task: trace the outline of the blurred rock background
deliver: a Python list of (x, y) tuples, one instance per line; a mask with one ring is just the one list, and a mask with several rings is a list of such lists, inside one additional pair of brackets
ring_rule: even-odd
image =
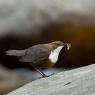
[[(49, 74), (55, 72), (59, 72), (63, 70), (83, 66), (94, 63), (95, 61), (95, 1), (93, 0), (1, 0), (0, 3), (0, 60), (1, 68), (2, 72), (7, 72), (2, 75), (0, 70), (0, 74), (0, 88), (2, 88), (2, 92), (0, 89), (0, 95), (4, 94), (28, 82), (38, 78), (40, 76), (37, 72), (33, 71), (31, 67), (27, 64), (22, 63), (18, 62), (18, 58), (14, 57), (6, 56), (4, 52), (10, 49), (22, 49), (27, 48), (30, 46), (41, 43), (45, 43), (57, 40), (60, 40), (64, 42), (68, 42), (72, 44), (72, 49), (68, 52), (67, 52), (63, 50), (60, 55), (59, 59), (55, 67), (44, 71), (46, 72), (44, 73)], [(10, 82), (8, 80), (12, 81), (11, 80), (14, 79), (14, 87), (9, 87), (9, 86)], [(4, 81), (5, 79), (5, 87), (1, 85), (3, 79)], [(11, 78), (11, 71), (14, 75), (14, 78)], [(10, 77), (6, 78), (8, 72), (10, 73), (8, 73)], [(20, 82), (15, 78), (17, 78), (22, 82)], [(6, 81), (9, 82), (9, 84), (7, 83), (6, 82)], [(7, 90), (6, 88), (11, 88)]]

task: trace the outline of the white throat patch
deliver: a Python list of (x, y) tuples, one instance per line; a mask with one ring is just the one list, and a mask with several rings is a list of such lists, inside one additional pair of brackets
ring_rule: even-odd
[(58, 59), (59, 54), (62, 49), (64, 46), (60, 46), (57, 48), (53, 51), (52, 50), (49, 56), (49, 60), (53, 63), (56, 63)]

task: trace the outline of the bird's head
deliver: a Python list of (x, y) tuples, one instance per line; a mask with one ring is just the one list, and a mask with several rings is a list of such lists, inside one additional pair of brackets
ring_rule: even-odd
[(62, 47), (66, 46), (67, 48), (67, 50), (69, 50), (71, 46), (71, 44), (69, 43), (64, 43), (61, 41), (53, 41), (55, 42), (51, 42), (50, 44), (53, 48), (54, 49), (59, 48), (57, 47)]
[(67, 50), (69, 50), (71, 46), (72, 45), (68, 43), (64, 43), (61, 41), (55, 41), (47, 44), (45, 44), (50, 51), (50, 53), (49, 58), (52, 63), (56, 63), (58, 59), (58, 57), (60, 53), (60, 50), (61, 52), (62, 48), (67, 47)]
[(55, 41), (53, 42), (49, 43), (55, 46), (55, 47), (62, 46), (65, 44), (61, 41)]

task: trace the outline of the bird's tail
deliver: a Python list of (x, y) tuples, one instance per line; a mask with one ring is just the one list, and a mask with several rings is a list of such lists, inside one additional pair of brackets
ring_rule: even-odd
[(25, 54), (25, 50), (8, 50), (7, 52), (6, 50), (6, 55), (13, 56), (24, 56)]

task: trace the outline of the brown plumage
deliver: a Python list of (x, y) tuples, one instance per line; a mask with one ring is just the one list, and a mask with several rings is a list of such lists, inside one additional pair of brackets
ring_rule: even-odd
[[(9, 50), (5, 53), (8, 55), (13, 56), (19, 56), (19, 61), (23, 62), (27, 62), (28, 63), (38, 71), (43, 75), (41, 76), (45, 76), (47, 75), (43, 74), (44, 73), (40, 71), (36, 68), (48, 68), (54, 66), (58, 59), (57, 57), (59, 56), (59, 53), (64, 46), (67, 45), (67, 49), (71, 48), (70, 47), (70, 44), (61, 42), (62, 41), (54, 41), (56, 42), (52, 42), (47, 44), (41, 44), (35, 45), (26, 49), (22, 50)], [(53, 52), (54, 51), (56, 52)]]

